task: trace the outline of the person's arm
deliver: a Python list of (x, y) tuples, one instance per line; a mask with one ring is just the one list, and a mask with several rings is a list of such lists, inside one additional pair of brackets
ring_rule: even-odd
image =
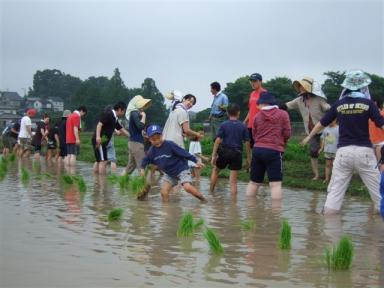
[(302, 98), (301, 96), (299, 97), (298, 97), (290, 101), (285, 103), (284, 106), (287, 108), (283, 110), (299, 110), (298, 102), (303, 99)]
[(26, 128), (27, 132), (30, 136), (31, 139), (33, 137), (32, 132), (32, 126), (31, 125), (27, 125)]
[(191, 129), (190, 128), (189, 121), (185, 121), (187, 122), (182, 123), (182, 128), (184, 133), (188, 136), (197, 137), (199, 139), (203, 138), (201, 137), (203, 136), (199, 133)]
[(320, 139), (320, 147), (318, 153), (320, 154), (324, 149), (324, 135), (323, 133)]
[(19, 134), (19, 131), (18, 131), (12, 127), (11, 130), (11, 132), (15, 134)]
[(151, 154), (152, 156), (151, 150), (149, 150), (148, 155), (144, 157), (140, 165), (140, 174), (141, 176), (145, 176), (145, 169), (148, 165), (152, 163), (152, 161)]
[(247, 168), (246, 166), (247, 170), (250, 166), (251, 162), (251, 151), (250, 142), (249, 140), (245, 142), (246, 150), (246, 162)]
[(173, 142), (169, 141), (172, 150), (174, 154), (175, 155), (181, 158), (184, 158), (191, 161), (195, 163), (197, 163), (197, 158), (193, 155), (188, 152), (184, 149), (180, 147), (176, 144)]
[(220, 137), (216, 137), (213, 148), (211, 161), (211, 165), (214, 166), (215, 166), (216, 161), (218, 156), (217, 154), (218, 148), (222, 142), (222, 139)]
[[(131, 112), (131, 121), (133, 121), (134, 125), (140, 130), (142, 130), (144, 128), (146, 119), (146, 115), (145, 112), (142, 112), (135, 111)], [(140, 116), (141, 114), (141, 118), (140, 120)]]
[(60, 139), (58, 133), (56, 133), (58, 132), (54, 133), (54, 137), (56, 141), (58, 150), (60, 146)]
[(221, 111), (226, 112), (227, 108), (229, 103), (228, 98), (227, 96), (223, 94), (224, 95), (222, 99), (222, 103), (219, 107)]
[(287, 143), (289, 138), (291, 137), (292, 133), (291, 125), (288, 113), (284, 111), (285, 115), (284, 119), (285, 118), (283, 122), (283, 136), (285, 144)]
[(318, 134), (322, 129), (324, 129), (325, 126), (322, 125), (320, 121), (319, 121), (312, 130), (309, 135), (304, 138), (301, 143), (302, 145), (306, 145), (314, 135)]
[(248, 112), (243, 122), (245, 125), (248, 125), (249, 116), (249, 112)]
[(100, 146), (101, 142), (101, 132), (103, 125), (103, 123), (99, 121), (96, 128), (96, 148), (98, 148)]

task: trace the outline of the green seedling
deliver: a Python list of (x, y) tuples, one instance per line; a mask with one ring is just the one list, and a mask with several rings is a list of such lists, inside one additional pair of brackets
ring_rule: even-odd
[(21, 170), (21, 180), (23, 184), (27, 184), (28, 183), (30, 178), (30, 174), (28, 170), (22, 167)]
[(110, 175), (107, 177), (107, 178), (110, 183), (115, 184), (119, 183), (119, 180), (121, 176), (120, 177), (114, 174)]
[(354, 252), (354, 247), (350, 237), (343, 235), (340, 240), (339, 243), (331, 248), (325, 248), (325, 260), (327, 264), (329, 270), (348, 270), (352, 263)]
[(148, 193), (150, 189), (150, 185), (147, 182), (145, 176), (133, 176), (129, 181), (128, 186), (130, 191), (135, 195), (138, 200), (142, 200), (145, 199), (145, 198)]
[(130, 177), (127, 173), (126, 175), (120, 176), (118, 181), (119, 185), (122, 190), (128, 189), (128, 184), (130, 180)]
[(284, 220), (281, 225), (280, 233), (279, 246), (281, 249), (286, 250), (290, 249), (291, 247), (291, 227), (288, 222), (287, 220)]
[(224, 250), (218, 237), (214, 230), (211, 229), (207, 227), (203, 235), (208, 242), (211, 251), (215, 254), (221, 254), (225, 251)]
[(79, 190), (79, 191), (83, 193), (86, 192), (87, 188), (86, 184), (82, 176), (80, 175), (76, 175), (78, 176), (72, 176), (73, 180), (77, 183)]
[(41, 172), (41, 166), (40, 161), (33, 161), (32, 168), (33, 172), (37, 174), (40, 174)]
[(62, 175), (61, 178), (62, 182), (65, 184), (71, 185), (74, 184), (74, 181), (72, 176), (68, 175)]
[(111, 221), (120, 221), (122, 217), (124, 210), (121, 208), (115, 208), (111, 210), (108, 215), (108, 220)]
[(241, 229), (245, 231), (250, 231), (255, 229), (256, 225), (255, 221), (253, 220), (250, 219), (246, 220), (241, 220), (240, 223)]
[(183, 215), (179, 222), (179, 227), (177, 232), (177, 236), (185, 238), (193, 235), (194, 231), (204, 224), (204, 220), (202, 218), (195, 222), (193, 219), (193, 214), (189, 212), (184, 214)]
[(9, 160), (10, 162), (14, 162), (16, 159), (16, 154), (15, 153), (11, 153), (9, 156)]

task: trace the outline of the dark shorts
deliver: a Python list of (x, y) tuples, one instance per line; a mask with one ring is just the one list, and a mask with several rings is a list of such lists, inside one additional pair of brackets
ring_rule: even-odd
[(253, 148), (255, 142), (254, 141), (252, 132), (252, 128), (248, 128), (248, 130), (250, 141), (250, 147)]
[(67, 156), (67, 148), (66, 144), (62, 146), (60, 146), (60, 156), (63, 157), (63, 158)]
[(79, 155), (79, 147), (80, 149), (79, 145), (73, 144), (67, 144), (67, 155)]
[(311, 138), (309, 142), (310, 152), (310, 157), (313, 158), (317, 158), (319, 157), (319, 153), (318, 152), (320, 148), (320, 142), (321, 134), (317, 134)]
[(13, 148), (16, 144), (17, 143), (17, 139), (8, 135), (3, 135), (2, 138), (4, 147), (9, 149), (13, 149)]
[(242, 167), (242, 152), (233, 149), (220, 146), (218, 150), (218, 157), (216, 161), (216, 167), (219, 169), (224, 169), (228, 166), (229, 170), (240, 170)]
[(258, 183), (262, 183), (264, 180), (265, 172), (267, 172), (269, 182), (273, 182), (282, 181), (282, 153), (276, 150), (271, 149), (267, 148), (262, 148), (256, 147), (252, 149), (252, 155), (251, 170), (250, 177), (251, 181)]
[(92, 139), (92, 143), (96, 160), (96, 162), (108, 161), (107, 145), (102, 144), (97, 148), (96, 149), (96, 144), (95, 140)]
[(48, 140), (47, 147), (47, 149), (53, 150), (51, 149), (56, 149), (57, 147), (56, 141), (54, 141)]
[(34, 150), (34, 152), (40, 152), (41, 150), (41, 145), (33, 144)]

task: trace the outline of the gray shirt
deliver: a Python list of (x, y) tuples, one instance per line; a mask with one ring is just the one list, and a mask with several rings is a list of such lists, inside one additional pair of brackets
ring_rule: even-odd
[(165, 140), (169, 140), (175, 142), (179, 147), (184, 148), (184, 140), (183, 133), (182, 124), (186, 122), (189, 122), (189, 116), (187, 111), (180, 107), (172, 111), (170, 114), (164, 127), (163, 133), (163, 137)]
[(333, 127), (331, 127), (329, 126), (324, 128), (324, 129), (321, 136), (324, 142), (324, 152), (327, 153), (336, 153), (337, 149), (338, 142), (339, 138), (339, 126), (337, 125)]

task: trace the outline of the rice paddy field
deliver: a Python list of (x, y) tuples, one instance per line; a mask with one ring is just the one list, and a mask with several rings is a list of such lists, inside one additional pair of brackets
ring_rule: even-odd
[(196, 184), (207, 197), (209, 202), (202, 204), (182, 190), (173, 190), (169, 203), (162, 203), (157, 178), (152, 179), (152, 187), (146, 200), (140, 202), (131, 192), (105, 177), (93, 176), (90, 163), (79, 162), (75, 176), (68, 176), (64, 170), (53, 165), (47, 167), (43, 160), (38, 170), (30, 161), (14, 160), (1, 165), (5, 167), (0, 187), (1, 240), (0, 245), (0, 287), (353, 287), (384, 287), (384, 223), (378, 214), (374, 214), (371, 203), (358, 197), (346, 197), (341, 215), (326, 218), (319, 214), (325, 199), (325, 193), (302, 190), (285, 189), (283, 202), (271, 202), (268, 189), (263, 188), (254, 200), (244, 197), (246, 183), (240, 183), (237, 197), (230, 196), (227, 179), (221, 179), (215, 193), (209, 194), (209, 181), (204, 177)]

